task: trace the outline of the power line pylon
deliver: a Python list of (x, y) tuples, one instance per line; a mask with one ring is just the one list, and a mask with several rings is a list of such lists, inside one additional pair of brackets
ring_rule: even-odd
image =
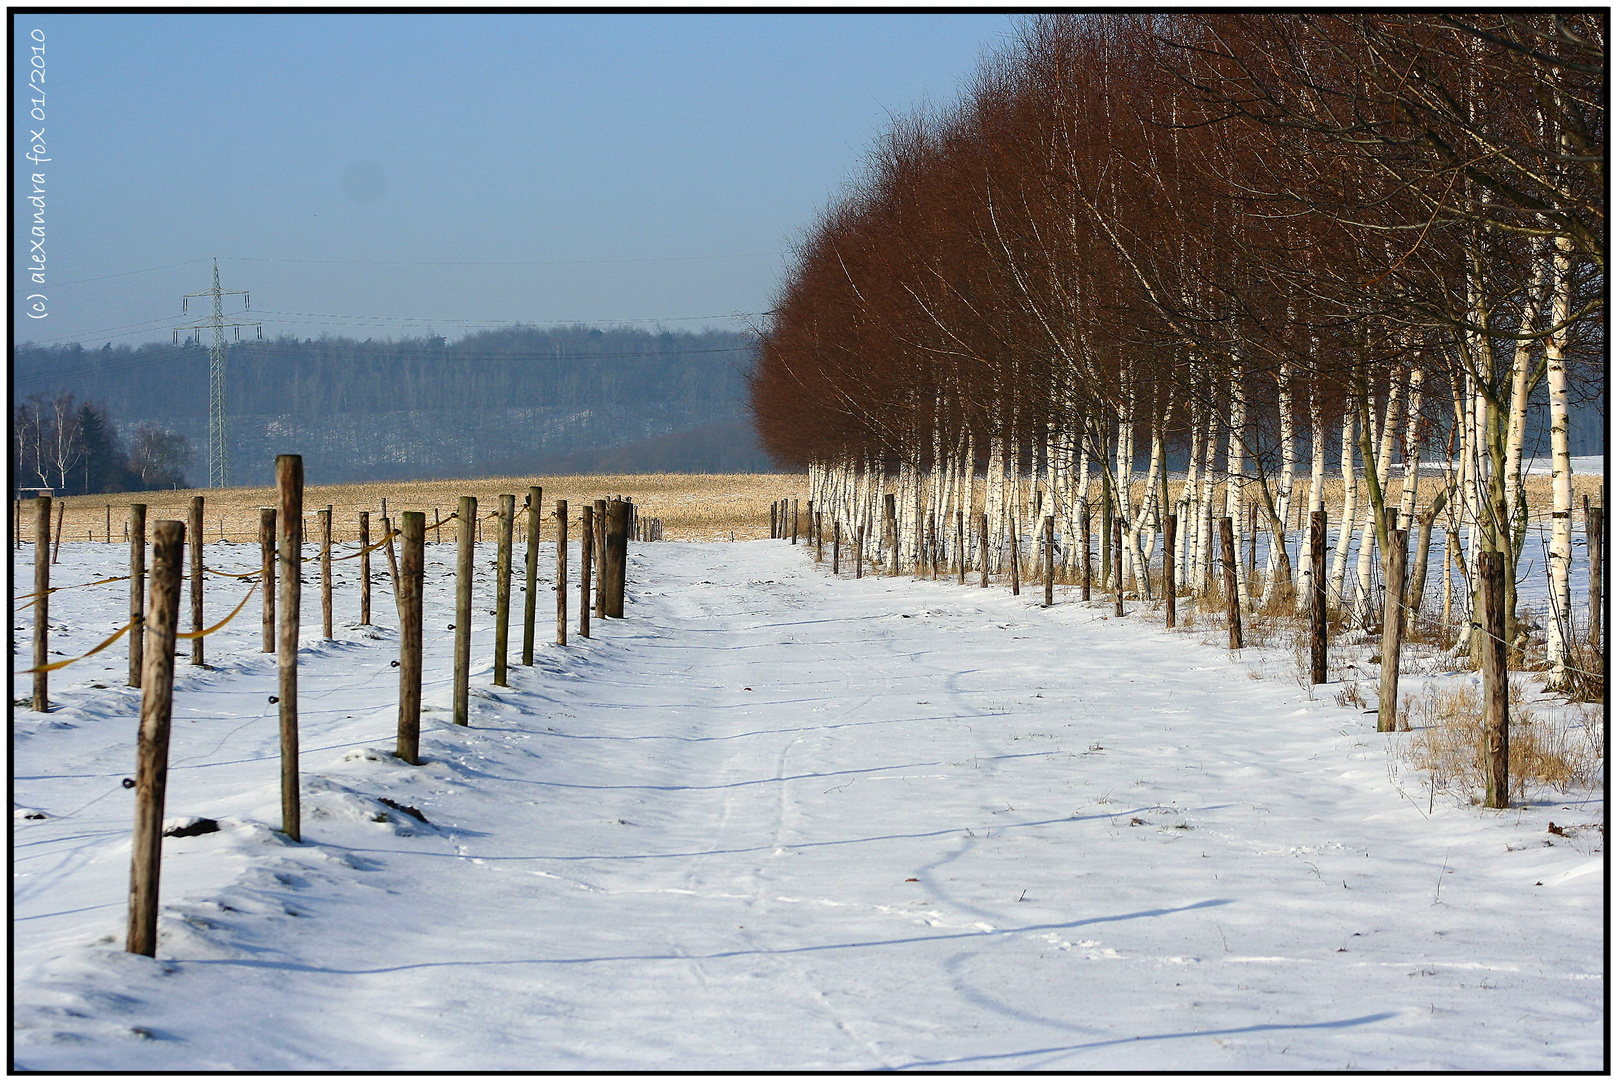
[(209, 487), (221, 488), (229, 485), (228, 426), (226, 404), (226, 349), (224, 330), (226, 326), (234, 327), (235, 340), (239, 343), (241, 326), (256, 327), (258, 341), (263, 340), (261, 323), (253, 320), (224, 319), (222, 299), (224, 295), (242, 295), (245, 300), (244, 310), (250, 310), (250, 294), (244, 290), (221, 290), (216, 257), (213, 261), (212, 286), (208, 291), (184, 295), (181, 309), (188, 314), (188, 302), (190, 298), (211, 297), (212, 310), (210, 319), (174, 329), (174, 340), (177, 345), (182, 332), (192, 331), (199, 344), (203, 328), (212, 328), (212, 342), (210, 350), (208, 454), (209, 458)]

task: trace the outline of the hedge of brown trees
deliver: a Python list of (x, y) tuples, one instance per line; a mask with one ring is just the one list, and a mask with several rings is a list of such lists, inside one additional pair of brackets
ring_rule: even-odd
[[(1429, 13), (1038, 16), (981, 68), (959, 107), (897, 120), (873, 148), (865, 175), (805, 236), (752, 376), (752, 404), (766, 447), (777, 460), (810, 470), (816, 506), (852, 530), (872, 516), (889, 479), (898, 493), (898, 559), (917, 568), (933, 535), (949, 559), (977, 550), (976, 513), (985, 506), (989, 560), (1001, 560), (1010, 526), (1034, 538), (1047, 514), (1068, 538), (1085, 510), (1120, 521), (1125, 545), (1115, 572), (1145, 596), (1163, 515), (1179, 515), (1177, 566), (1186, 589), (1211, 587), (1213, 518), (1229, 515), (1243, 531), (1252, 509), (1277, 538), (1257, 596), (1241, 566), (1240, 599), (1253, 608), (1324, 572), (1331, 596), (1363, 622), (1373, 618), (1372, 555), (1393, 528), (1412, 528), (1426, 560), (1430, 531), (1443, 527), (1460, 566), (1478, 550), (1500, 551), (1516, 571), (1530, 513), (1520, 467), (1531, 410), (1551, 412), (1553, 485), (1548, 650), (1560, 677), (1569, 646), (1569, 407), (1574, 393), (1600, 393), (1604, 324), (1605, 13)], [(1313, 568), (1298, 537), (1331, 477), (1345, 482), (1330, 566)], [(961, 508), (968, 528), (962, 552), (949, 552)], [(1418, 561), (1411, 586), (1421, 597), (1427, 562)]]

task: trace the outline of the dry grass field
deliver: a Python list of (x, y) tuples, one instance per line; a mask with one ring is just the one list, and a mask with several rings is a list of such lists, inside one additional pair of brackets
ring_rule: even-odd
[[(683, 474), (500, 477), (496, 478), (339, 485), (308, 484), (303, 493), (309, 540), (313, 540), (317, 510), (333, 506), (333, 537), (338, 543), (356, 540), (359, 511), (370, 511), (372, 535), (377, 536), (383, 498), (390, 516), (404, 510), (424, 510), (428, 526), (456, 510), (460, 496), (477, 497), (479, 516), (497, 508), (500, 494), (515, 494), (518, 508), (532, 484), (542, 485), (546, 536), (552, 536), (554, 501), (566, 498), (573, 510), (586, 501), (617, 496), (632, 498), (644, 518), (661, 518), (665, 539), (688, 541), (766, 539), (769, 533), (769, 503), (782, 498), (806, 499), (806, 476), (774, 474), (697, 475)], [(71, 497), (55, 501), (65, 505), (64, 542), (106, 542), (109, 506), (112, 539), (122, 542), (130, 503), (145, 502), (148, 522), (165, 519), (185, 520), (192, 496), (203, 495), (206, 541), (257, 542), (260, 508), (276, 503), (273, 487), (160, 491)], [(20, 514), (20, 535), (25, 542), (34, 536), (32, 501), (14, 506), (14, 523)], [(452, 531), (444, 529), (444, 540), (452, 540)]]
[[(585, 501), (612, 496), (631, 497), (643, 517), (662, 519), (665, 540), (685, 541), (765, 539), (768, 535), (770, 502), (786, 497), (806, 501), (806, 476), (795, 474), (645, 474), (498, 478), (306, 486), (303, 500), (312, 541), (316, 510), (334, 506), (334, 538), (338, 543), (356, 540), (359, 511), (370, 510), (372, 530), (378, 530), (383, 498), (392, 516), (403, 510), (425, 510), (428, 526), (455, 511), (460, 496), (476, 496), (481, 516), (496, 508), (499, 494), (515, 494), (518, 506), (532, 484), (542, 484), (547, 534), (555, 499), (565, 498), (574, 509)], [(183, 490), (69, 497), (56, 502), (65, 505), (64, 542), (107, 542), (109, 510), (112, 539), (122, 541), (129, 504), (145, 501), (148, 520), (185, 519), (192, 495), (204, 496), (206, 541), (256, 542), (260, 507), (274, 505), (274, 490), (269, 487)], [(1533, 517), (1545, 519), (1550, 502), (1549, 477), (1536, 475), (1526, 483)], [(1603, 504), (1601, 475), (1575, 476), (1577, 527), (1581, 494), (1589, 495), (1594, 504)], [(14, 503), (13, 518), (25, 543), (34, 535), (32, 502)], [(1336, 521), (1344, 485), (1336, 478), (1325, 485), (1325, 502)], [(1439, 486), (1427, 476), (1420, 487), (1420, 503)], [(1305, 507), (1307, 480), (1296, 484), (1295, 504)], [(1387, 494), (1392, 501), (1399, 500), (1400, 480), (1394, 479)], [(1134, 495), (1142, 497), (1142, 483), (1137, 483)], [(978, 484), (977, 502), (984, 496)]]

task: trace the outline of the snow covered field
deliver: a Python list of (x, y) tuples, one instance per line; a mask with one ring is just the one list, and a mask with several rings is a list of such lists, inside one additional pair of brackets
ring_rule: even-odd
[[(53, 712), (13, 707), (13, 1068), (69, 1070), (955, 1069), (968, 1070), (1596, 1070), (1606, 1067), (1603, 792), (1492, 812), (1430, 794), (1365, 715), (1284, 675), (1287, 654), (1230, 656), (1209, 638), (1059, 597), (900, 579), (834, 580), (798, 546), (763, 542), (641, 545), (631, 553), (629, 615), (491, 686), (491, 544), (480, 548), (470, 728), (449, 724), (453, 546), (428, 547), (423, 767), (394, 760), (397, 638), (388, 585), (377, 581), (375, 628), (356, 626), (355, 562), (338, 563), (337, 640), (319, 638), (317, 574), (306, 587), (301, 677), (304, 844), (280, 837), (274, 658), (258, 651), (257, 602), (207, 644), (210, 670), (179, 664), (167, 816), (217, 819), (220, 831), (165, 841), (158, 959), (124, 953), (135, 717), (123, 643), (53, 676)], [(76, 656), (124, 621), (126, 582), (55, 594), (53, 647)], [(64, 585), (121, 573), (122, 545), (67, 544), (53, 579)], [(209, 545), (223, 570), (255, 570), (256, 546)], [(245, 586), (210, 578), (210, 618), (229, 611)], [(18, 559), (14, 594), (29, 592), (31, 551)], [(539, 636), (553, 635), (547, 591)]]

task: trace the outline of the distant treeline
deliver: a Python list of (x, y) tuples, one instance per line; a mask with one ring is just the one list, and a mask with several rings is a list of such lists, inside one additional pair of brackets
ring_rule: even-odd
[[(267, 483), (275, 453), (303, 452), (309, 475), (331, 481), (474, 475), (491, 468), (536, 468), (615, 447), (646, 446), (645, 470), (706, 470), (720, 460), (752, 470), (771, 467), (750, 436), (745, 398), (754, 342), (745, 334), (728, 331), (677, 332), (579, 326), (547, 329), (522, 326), (474, 333), (451, 343), (440, 336), (378, 340), (281, 338), (229, 345), (226, 378), (232, 484)], [(105, 347), (19, 345), (14, 351), (13, 393), (18, 396), (67, 390), (96, 402), (130, 429), (145, 423), (186, 435), (202, 455), (206, 454), (209, 350), (189, 342)], [(680, 444), (676, 461), (653, 460), (661, 437), (716, 426), (734, 437), (702, 454)]]

